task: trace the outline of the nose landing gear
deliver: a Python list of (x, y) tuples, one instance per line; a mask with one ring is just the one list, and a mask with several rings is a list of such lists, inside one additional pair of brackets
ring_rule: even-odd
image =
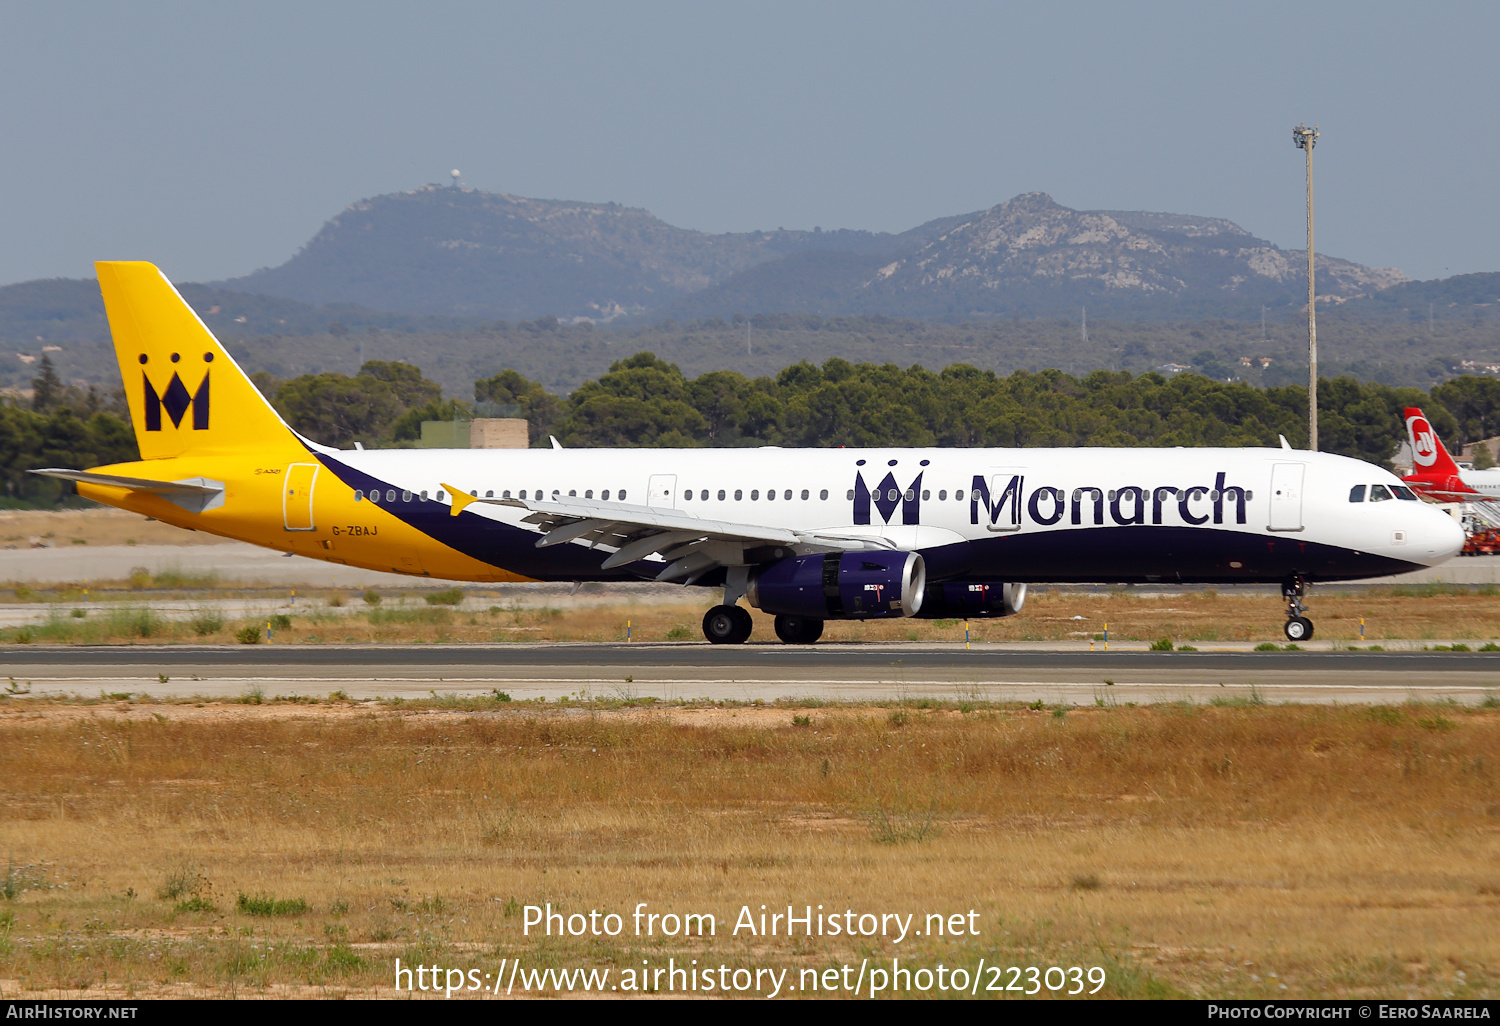
[(1308, 585), (1304, 578), (1299, 575), (1289, 579), (1282, 584), (1282, 595), (1287, 601), (1287, 619), (1283, 629), (1286, 637), (1289, 641), (1296, 642), (1310, 640), (1314, 632), (1314, 626), (1311, 620), (1301, 614), (1307, 609), (1303, 601)]

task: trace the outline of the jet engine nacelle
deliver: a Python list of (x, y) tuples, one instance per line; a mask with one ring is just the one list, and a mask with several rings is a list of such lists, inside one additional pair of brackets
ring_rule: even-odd
[(746, 594), (750, 604), (768, 613), (822, 620), (908, 617), (917, 615), (927, 592), (925, 564), (920, 554), (911, 552), (880, 550), (876, 551), (840, 552), (787, 558), (766, 567), (751, 577)]
[(923, 618), (975, 619), (1004, 617), (1019, 613), (1024, 605), (1027, 587), (1025, 583), (979, 582), (941, 582), (928, 585), (918, 615)]

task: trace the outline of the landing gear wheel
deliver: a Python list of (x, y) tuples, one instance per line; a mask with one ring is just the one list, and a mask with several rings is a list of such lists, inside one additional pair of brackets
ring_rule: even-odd
[(1314, 626), (1311, 620), (1301, 616), (1297, 616), (1289, 619), (1284, 626), (1284, 633), (1289, 641), (1298, 642), (1310, 640), (1314, 632)]
[(824, 628), (824, 620), (797, 616), (777, 615), (774, 621), (775, 631), (779, 639), (788, 644), (813, 644), (820, 638)]
[(1287, 601), (1286, 614), (1287, 618), (1283, 631), (1289, 641), (1296, 642), (1311, 640), (1314, 630), (1312, 621), (1301, 614), (1307, 609), (1303, 600), (1309, 583), (1300, 575), (1296, 575), (1283, 582), (1281, 590), (1283, 597)]
[(711, 609), (706, 613), (702, 623), (703, 632), (708, 641), (715, 644), (741, 644), (747, 640), (753, 628), (753, 622), (749, 612), (737, 606), (720, 605)]

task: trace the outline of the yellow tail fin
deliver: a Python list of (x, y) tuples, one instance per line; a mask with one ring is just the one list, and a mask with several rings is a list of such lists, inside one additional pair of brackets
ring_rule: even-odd
[(205, 452), (300, 446), (297, 438), (157, 267), (146, 262), (112, 261), (95, 263), (140, 453), (145, 460)]

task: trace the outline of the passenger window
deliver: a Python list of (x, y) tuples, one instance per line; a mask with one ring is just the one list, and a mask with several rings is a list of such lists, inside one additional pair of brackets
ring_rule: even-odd
[(1350, 503), (1361, 503), (1365, 501), (1366, 485), (1357, 485), (1352, 487), (1349, 496)]
[(610, 490), (605, 489), (601, 493), (601, 500), (608, 501), (610, 497)]
[[(420, 497), (422, 501), (428, 501), (428, 492), (424, 490), (420, 493)], [(493, 494), (491, 491), (488, 495), (492, 496)]]
[(776, 497), (776, 493), (775, 489), (768, 489), (766, 495), (767, 501), (774, 501)]
[(743, 493), (742, 490), (736, 489), (733, 496), (735, 501), (741, 501), (743, 497)]
[(915, 495), (914, 491), (911, 489), (907, 489), (904, 493), (904, 501), (911, 501), (914, 499)]
[(445, 493), (443, 490), (439, 490), (436, 494), (436, 499), (440, 502), (444, 501), (445, 497)]
[(717, 495), (718, 501), (724, 501), (726, 498), (726, 493), (724, 489), (719, 489)]
[(707, 501), (709, 498), (709, 491), (705, 489), (700, 491), (700, 501)]
[(808, 500), (810, 496), (810, 493), (808, 489), (803, 489), (801, 492), (801, 500)]
[[(485, 498), (494, 498), (494, 490), (487, 490)], [(423, 498), (426, 499), (426, 492), (423, 493)]]
[(393, 489), (388, 489), (385, 496), (386, 502), (394, 502), (396, 499), (396, 491)]
[[(759, 499), (759, 490), (751, 490), (750, 497), (752, 501)], [(737, 492), (736, 497), (738, 500), (739, 496)]]
[(412, 492), (408, 490), (402, 490), (402, 502), (410, 502), (412, 499)]
[(569, 497), (576, 497), (577, 493), (576, 494), (576, 489), (570, 489), (568, 493)]
[(945, 489), (938, 492), (938, 499), (941, 501), (946, 501), (947, 497), (947, 492)]
[(686, 500), (691, 500), (693, 497), (693, 489), (688, 489), (683, 492), (683, 498)]
[(354, 493), (354, 498), (356, 502), (362, 501), (364, 498), (364, 492), (360, 489), (356, 489)]
[(786, 489), (783, 495), (783, 499), (788, 501), (793, 498), (793, 491), (789, 489)]
[(846, 497), (849, 500), (853, 500), (855, 494), (853, 489), (848, 489)]
[[(504, 490), (502, 493), (502, 498), (507, 499), (511, 498), (510, 490)], [(438, 495), (440, 501), (442, 497), (442, 492), (439, 492)]]
[(923, 490), (922, 495), (922, 499), (925, 501), (930, 500), (931, 494), (930, 490)]
[(1403, 486), (1391, 485), (1391, 490), (1399, 500), (1417, 501), (1417, 496), (1408, 488)]
[(558, 498), (561, 494), (559, 489), (553, 489), (551, 494), (554, 499)]
[(1386, 486), (1379, 484), (1375, 484), (1370, 487), (1369, 496), (1369, 501), (1374, 502), (1385, 501), (1393, 498)]
[(585, 492), (584, 497), (589, 499), (593, 498), (593, 490), (588, 488)]
[(820, 490), (820, 499), (825, 501), (829, 498), (829, 493), (827, 489)]
[(959, 501), (963, 501), (968, 498), (965, 490), (955, 490), (954, 494), (954, 498)]
[(617, 501), (623, 502), (626, 497), (626, 491), (622, 488), (618, 493), (617, 497)]

